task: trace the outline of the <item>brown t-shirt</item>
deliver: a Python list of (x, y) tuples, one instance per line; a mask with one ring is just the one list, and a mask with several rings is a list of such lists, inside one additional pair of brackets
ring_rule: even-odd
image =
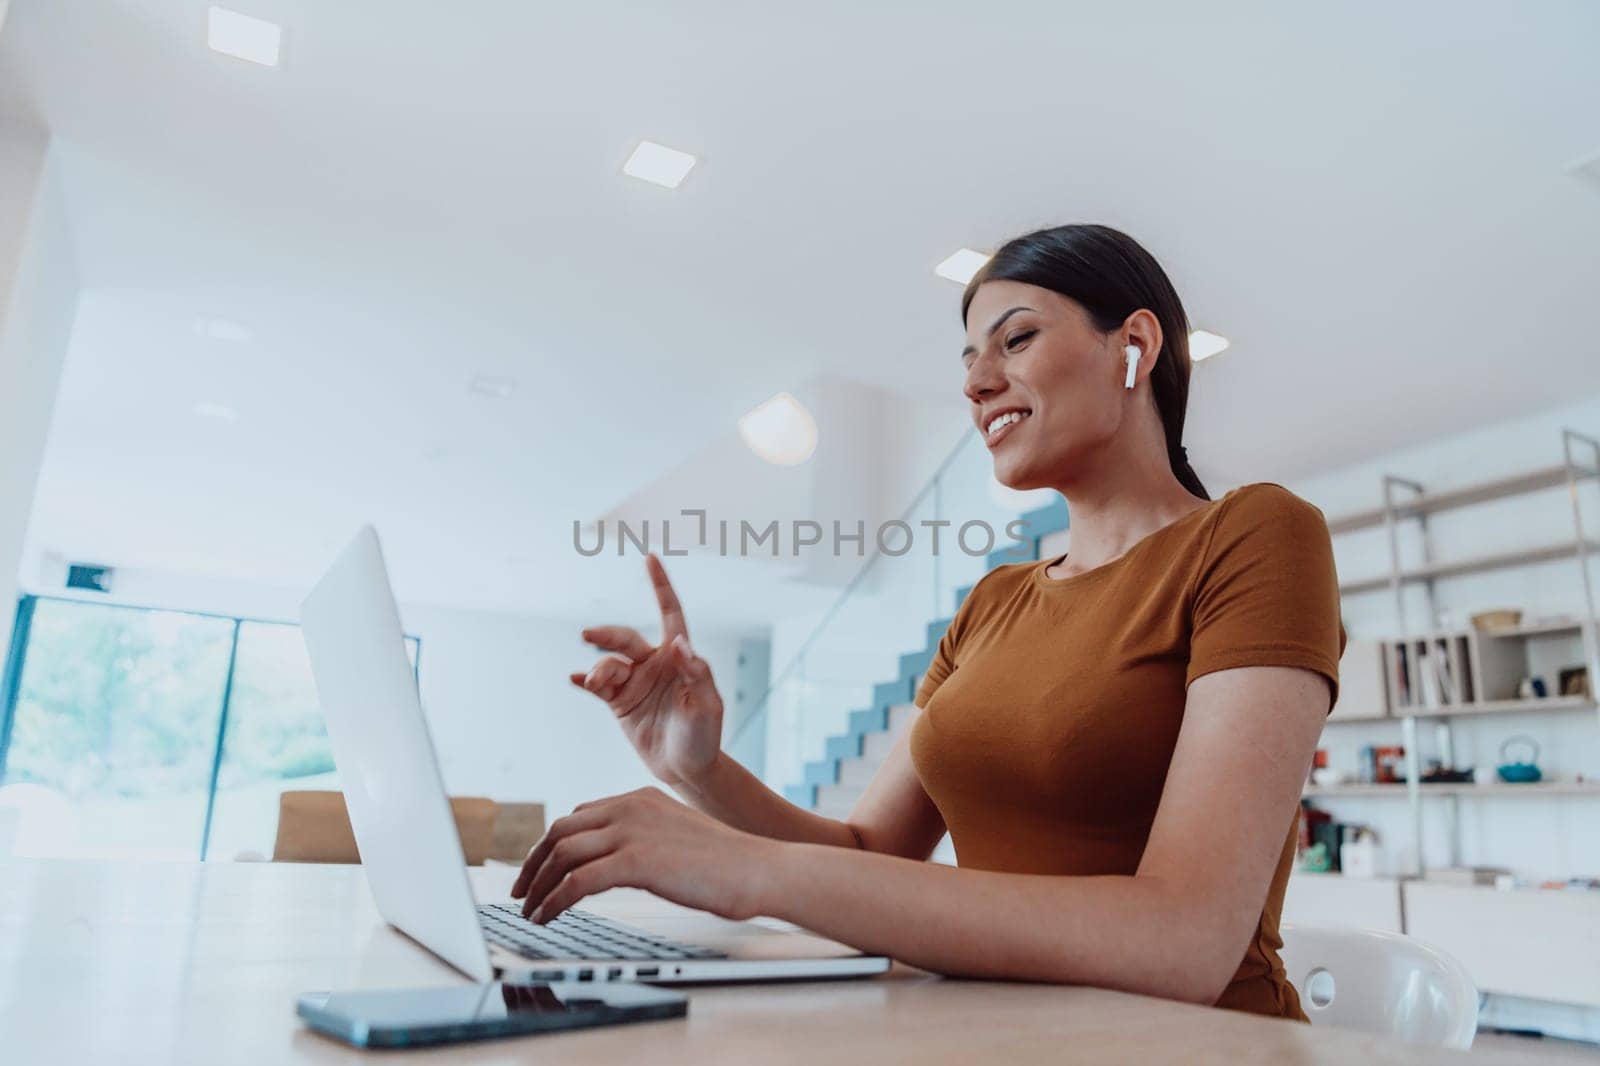
[[(1187, 684), (1205, 673), (1245, 666), (1288, 666), (1313, 670), (1329, 680), (1331, 706), (1344, 639), (1330, 535), (1321, 512), (1278, 485), (1243, 486), (1161, 528), (1103, 566), (1057, 581), (1044, 571), (1065, 556), (1002, 566), (985, 575), (970, 592), (943, 636), (914, 702), (923, 708), (910, 737), (911, 751), (920, 781), (946, 821), (961, 867), (1060, 875), (1134, 875), (1147, 842), (1185, 710)], [(1283, 812), (1285, 839), (1258, 924), (1219, 1006), (1302, 1020), (1306, 1018), (1280, 964), (1278, 923), (1297, 836), (1298, 806)]]

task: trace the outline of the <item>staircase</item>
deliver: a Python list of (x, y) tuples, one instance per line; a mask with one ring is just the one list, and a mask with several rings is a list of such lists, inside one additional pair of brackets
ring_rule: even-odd
[[(894, 679), (873, 685), (871, 706), (850, 712), (847, 732), (826, 738), (822, 759), (805, 763), (803, 782), (785, 787), (785, 796), (793, 803), (828, 817), (841, 818), (847, 816), (917, 709), (912, 701), (951, 618), (942, 618), (927, 624), (925, 647), (900, 655)], [(1065, 500), (1058, 497), (1054, 503), (1021, 516), (1027, 539), (989, 554), (984, 571), (1008, 564), (1038, 559), (1057, 553), (1041, 545), (1068, 529), (1069, 522)], [(967, 586), (956, 591), (957, 608), (972, 586)]]

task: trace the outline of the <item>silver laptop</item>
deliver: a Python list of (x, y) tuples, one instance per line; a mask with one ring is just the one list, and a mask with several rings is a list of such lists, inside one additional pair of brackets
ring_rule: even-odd
[(369, 525), (357, 535), (301, 606), (303, 633), (360, 855), (375, 902), (385, 920), (469, 977), (483, 982), (502, 972), (532, 979), (582, 981), (717, 982), (856, 976), (885, 972), (889, 961), (778, 923), (725, 921), (710, 915), (637, 919), (628, 925), (574, 907), (543, 927), (525, 920), (514, 903), (475, 904), (462, 848), (424, 716), (376, 532)]

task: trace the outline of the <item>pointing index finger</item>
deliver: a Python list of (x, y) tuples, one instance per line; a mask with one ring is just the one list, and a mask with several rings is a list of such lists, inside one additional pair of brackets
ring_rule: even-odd
[(670, 643), (675, 636), (682, 635), (687, 639), (688, 635), (681, 605), (659, 558), (653, 552), (646, 555), (646, 565), (659, 605), (663, 627), (662, 645)]

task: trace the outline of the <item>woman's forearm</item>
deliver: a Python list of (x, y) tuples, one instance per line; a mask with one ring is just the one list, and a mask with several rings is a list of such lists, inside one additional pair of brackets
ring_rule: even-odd
[(695, 781), (678, 782), (673, 786), (690, 805), (732, 827), (757, 835), (783, 841), (853, 848), (861, 848), (860, 838), (845, 823), (809, 812), (789, 802), (771, 790), (757, 777), (724, 752), (720, 754), (712, 769)]
[(1149, 876), (1050, 876), (971, 870), (874, 853), (780, 843), (765, 870), (754, 909), (871, 953), (887, 955), (923, 969), (949, 975), (1087, 984), (1210, 1004), (1222, 993), (1243, 955), (1245, 941), (1237, 941), (1196, 886), (1170, 885)]

